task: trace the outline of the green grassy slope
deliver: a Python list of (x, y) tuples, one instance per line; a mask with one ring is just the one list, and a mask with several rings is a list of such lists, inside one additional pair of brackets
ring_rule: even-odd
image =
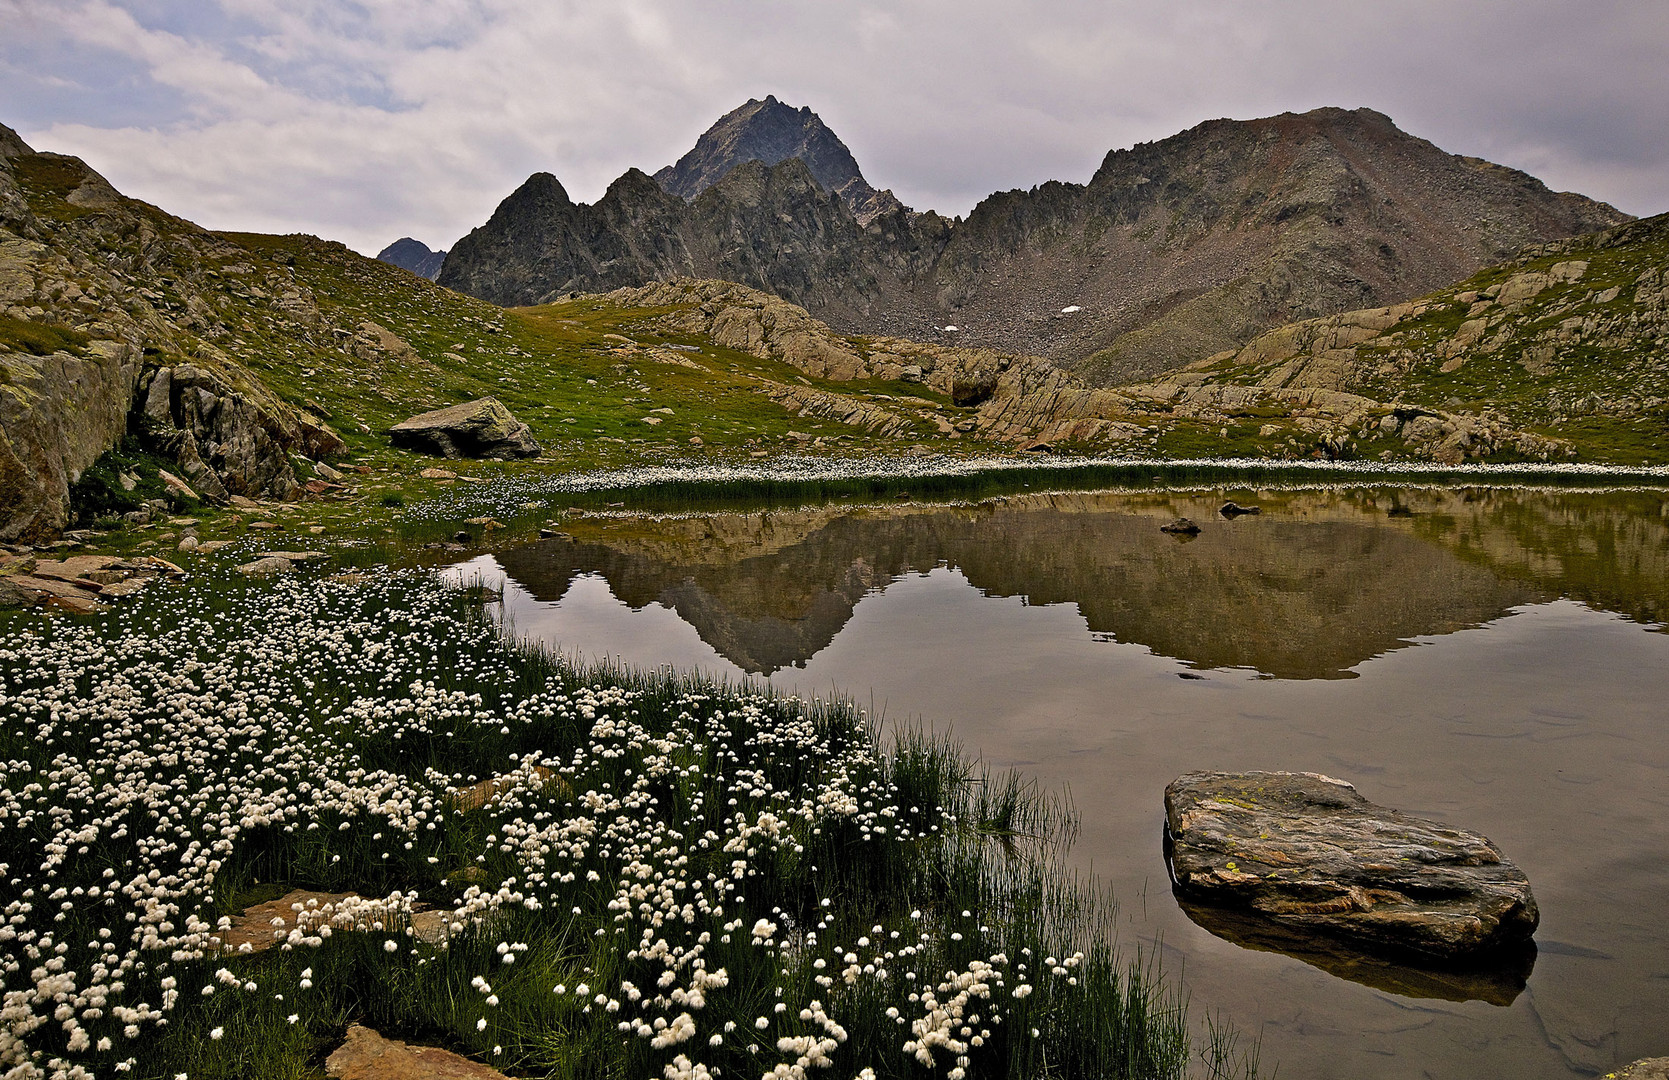
[[(240, 358), (280, 395), (329, 419), (348, 442), (351, 454), (384, 454), (384, 429), (414, 413), (490, 394), (504, 402), (564, 466), (585, 467), (662, 456), (770, 450), (822, 440), (858, 449), (898, 444), (833, 421), (797, 417), (764, 397), (767, 384), (801, 383), (849, 395), (860, 387), (812, 380), (786, 364), (719, 347), (706, 339), (667, 333), (653, 326), (666, 309), (615, 307), (587, 298), (536, 308), (507, 310), (452, 292), (398, 268), (359, 256), (340, 245), (309, 237), (226, 234), (228, 239), (264, 258), (293, 266), (337, 340), (326, 348), (304, 348), (283, 337), (281, 324), (246, 336)], [(411, 353), (370, 346), (359, 328), (370, 320), (409, 344)], [(924, 396), (921, 386), (890, 385), (860, 389)], [(933, 429), (922, 426), (905, 439), (926, 438)], [(791, 430), (811, 437), (803, 442), (787, 436)]]

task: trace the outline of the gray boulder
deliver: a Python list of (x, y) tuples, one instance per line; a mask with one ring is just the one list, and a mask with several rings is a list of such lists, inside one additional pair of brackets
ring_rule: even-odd
[(527, 425), (518, 421), (503, 404), (492, 396), (414, 416), (390, 428), (389, 435), (396, 446), (454, 459), (461, 457), (502, 459), (537, 456), (541, 450)]
[(1293, 931), (1336, 936), (1359, 946), (1453, 960), (1521, 945), (1532, 937), (1540, 918), (1526, 876), (1484, 837), (1372, 804), (1346, 782), (1310, 772), (1193, 772), (1167, 786), (1165, 797), (1171, 873), (1178, 894), (1216, 906), (1246, 908)]

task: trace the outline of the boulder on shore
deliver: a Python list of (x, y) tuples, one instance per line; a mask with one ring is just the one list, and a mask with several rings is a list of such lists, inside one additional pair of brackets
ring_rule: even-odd
[(507, 407), (492, 396), (419, 414), (392, 427), (388, 433), (396, 446), (454, 459), (462, 457), (502, 459), (537, 456), (541, 450), (527, 425), (515, 419)]
[(1311, 772), (1192, 772), (1168, 785), (1165, 796), (1171, 874), (1178, 893), (1215, 905), (1249, 909), (1292, 930), (1340, 937), (1360, 946), (1454, 960), (1523, 944), (1532, 937), (1540, 918), (1526, 876), (1485, 837), (1372, 804), (1346, 782)]

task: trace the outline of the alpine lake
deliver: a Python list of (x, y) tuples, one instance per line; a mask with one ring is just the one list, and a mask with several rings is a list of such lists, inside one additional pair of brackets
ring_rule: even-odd
[[(954, 733), (973, 754), (1068, 793), (1083, 825), (1067, 861), (1111, 888), (1124, 952), (1142, 951), (1187, 988), (1195, 1016), (1227, 1020), (1258, 1049), (1263, 1074), (1291, 1078), (1596, 1077), (1638, 1058), (1669, 1053), (1669, 580), (1669, 489), (1304, 485), (1017, 492), (963, 503), (898, 500), (665, 513), (621, 509), (569, 514), (556, 537), (455, 563), (447, 572), (501, 589), (500, 612), (518, 634), (586, 659), (693, 670), (806, 695), (849, 697), (889, 726), (911, 724)], [(1179, 774), (1196, 769), (1315, 771), (1350, 781), (1372, 802), (1484, 834), (1527, 873), (1542, 914), (1534, 953), (1459, 970), (1406, 966), (1179, 901), (1165, 865), (1163, 788)], [(1160, 531), (1179, 516), (1201, 525), (1193, 538)], [(1261, 512), (1230, 519), (1217, 512), (1228, 499)]]

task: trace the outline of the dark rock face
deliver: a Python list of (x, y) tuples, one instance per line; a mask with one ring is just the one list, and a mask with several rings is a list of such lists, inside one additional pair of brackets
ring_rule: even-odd
[(379, 260), (399, 267), (432, 281), (437, 279), (447, 253), (443, 250), (434, 252), (421, 242), (409, 237), (403, 237), (383, 249), (377, 256)]
[(1555, 193), (1527, 174), (1443, 151), (1370, 110), (1323, 109), (1250, 121), (1212, 120), (1164, 141), (1111, 152), (1088, 184), (1054, 183), (988, 196), (961, 223), (893, 207), (857, 213), (842, 176), (851, 155), (806, 151), (812, 165), (790, 156), (769, 167), (738, 156), (786, 154), (807, 122), (799, 111), (768, 100), (747, 105), (720, 122), (681, 163), (656, 175), (674, 192), (700, 192), (688, 206), (639, 172), (628, 173), (594, 206), (575, 205), (549, 174), (535, 175), (448, 256), (441, 283), (497, 303), (520, 304), (679, 277), (718, 277), (773, 291), (846, 332), (922, 338), (950, 322), (964, 344), (1047, 357), (1097, 383), (1131, 382), (1242, 345), (1266, 329), (1302, 318), (1399, 302), (1449, 285), (1524, 246), (1613, 226), (1629, 216), (1578, 195)]
[(195, 491), (212, 501), (224, 502), (232, 495), (256, 498), (290, 499), (297, 495), (298, 483), (286, 452), (293, 449), (315, 458), (338, 454), (346, 447), (335, 433), (291, 410), (278, 410), (239, 390), (215, 372), (191, 363), (150, 370), (141, 378), (135, 398), (136, 424), (151, 444), (178, 462)]
[(540, 448), (526, 425), (518, 421), (497, 398), (488, 397), (417, 415), (394, 426), (389, 433), (395, 445), (448, 458), (512, 458), (538, 456)]
[(1166, 788), (1167, 831), (1175, 886), (1182, 895), (1218, 906), (1247, 908), (1289, 930), (1339, 937), (1354, 945), (1456, 960), (1522, 944), (1532, 937), (1540, 918), (1526, 876), (1484, 837), (1371, 804), (1346, 782), (1311, 773), (1263, 772), (1233, 773), (1201, 772), (1184, 774)]
[(752, 99), (718, 120), (677, 163), (655, 172), (653, 179), (668, 192), (691, 201), (738, 166), (754, 160), (771, 167), (791, 158), (802, 160), (823, 190), (838, 195), (862, 225), (883, 213), (904, 208), (889, 191), (877, 191), (864, 178), (856, 161), (843, 141), (808, 107), (795, 109), (768, 95), (763, 101)]
[(783, 296), (804, 296), (818, 317), (851, 323), (863, 319), (880, 298), (883, 282), (899, 278), (888, 251), (865, 238), (888, 221), (919, 233), (949, 226), (932, 214), (907, 222), (902, 211), (862, 228), (842, 200), (819, 185), (804, 162), (791, 157), (769, 168), (756, 160), (740, 165), (689, 203), (664, 191), (638, 169), (623, 175), (595, 205), (575, 204), (551, 174), (536, 174), (499, 206), (490, 221), (455, 244), (442, 269), (439, 284), (505, 305), (541, 304), (577, 292), (600, 291), (675, 278), (698, 277), (740, 282)]

